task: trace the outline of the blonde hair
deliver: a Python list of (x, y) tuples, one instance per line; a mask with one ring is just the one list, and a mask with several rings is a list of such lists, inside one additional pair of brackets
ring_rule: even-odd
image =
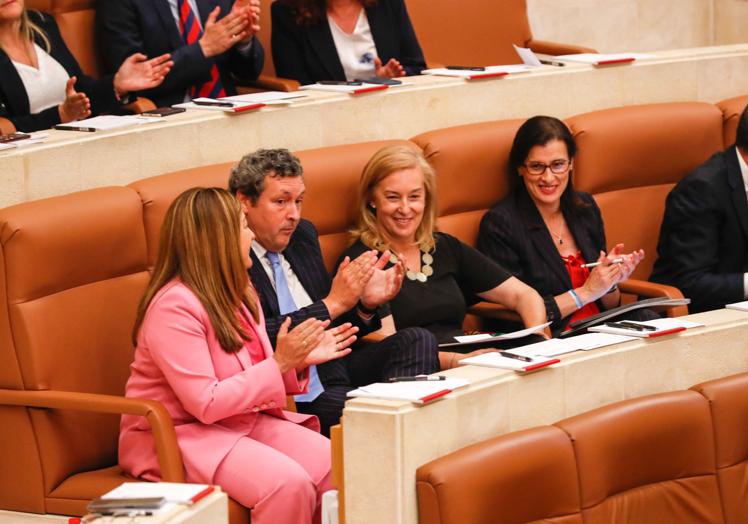
[[(20, 30), (25, 40), (32, 43), (35, 42), (35, 37), (38, 37), (41, 41), (46, 52), (51, 53), (51, 44), (45, 32), (36, 24), (31, 20), (28, 14), (28, 10), (24, 7), (24, 9), (21, 18)], [(44, 16), (41, 12), (40, 16)]]
[(390, 249), (389, 243), (378, 226), (375, 210), (370, 205), (375, 187), (390, 174), (406, 169), (418, 168), (422, 171), (425, 193), (425, 208), (421, 222), (416, 230), (416, 243), (422, 251), (431, 252), (435, 245), (434, 235), (436, 219), (436, 189), (435, 172), (421, 152), (404, 145), (392, 145), (384, 148), (375, 153), (364, 168), (359, 185), (357, 199), (357, 224), (351, 231), (351, 236), (354, 242), (359, 239), (368, 247), (380, 251)]
[(139, 305), (132, 338), (137, 345), (137, 336), (149, 305), (159, 290), (171, 280), (178, 278), (196, 295), (206, 310), (222, 349), (229, 353), (238, 351), (249, 338), (249, 334), (243, 329), (237, 312), (241, 303), (247, 307), (256, 322), (259, 318), (257, 301), (242, 258), (240, 242), (241, 224), (239, 203), (228, 191), (218, 188), (192, 188), (179, 195), (170, 205), (161, 229), (159, 251), (150, 281)]

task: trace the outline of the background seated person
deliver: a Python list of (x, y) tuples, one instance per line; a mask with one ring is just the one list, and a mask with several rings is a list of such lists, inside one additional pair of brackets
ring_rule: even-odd
[[(403, 266), (400, 262), (385, 272), (381, 267), (388, 261), (379, 259), (371, 251), (343, 264), (331, 279), (323, 260), (317, 232), (313, 224), (300, 218), (305, 192), (302, 167), (297, 157), (283, 149), (259, 150), (244, 157), (233, 170), (229, 183), (230, 190), (241, 202), (247, 221), (257, 236), (251, 250), (252, 264), (250, 275), (256, 289), (267, 321), (267, 331), (272, 342), (286, 318), (291, 317), (293, 325), (311, 318), (351, 323), (360, 328), (360, 336), (380, 328), (378, 308), (398, 292), (403, 279)], [(338, 423), (346, 400), (346, 394), (357, 387), (387, 380), (392, 377), (434, 373), (438, 368), (437, 343), (432, 334), (418, 327), (403, 330), (378, 342), (360, 341), (348, 357), (310, 368), (310, 393), (295, 397), (298, 411), (317, 415), (320, 419), (323, 434), (328, 434), (330, 426)]]
[(95, 80), (84, 75), (62, 38), (53, 17), (34, 11), (27, 11), (23, 0), (13, 0), (0, 3), (0, 117), (8, 118), (18, 130), (30, 132), (50, 128), (57, 124), (85, 118), (99, 113), (116, 111), (120, 106), (120, 102), (128, 93), (156, 86), (164, 80), (172, 65), (168, 53), (148, 61), (141, 53), (125, 57), (113, 76)]
[(668, 196), (658, 244), (658, 256), (651, 277), (652, 281), (676, 286), (692, 301), (688, 310), (693, 313), (721, 308), (726, 304), (748, 299), (748, 203), (746, 197), (748, 185), (748, 108), (740, 115), (735, 145), (714, 155), (694, 171), (677, 183)]
[[(193, 188), (181, 194), (168, 209), (162, 229), (158, 257), (149, 283), (139, 306), (134, 331), (137, 345), (125, 396), (159, 400), (172, 416), (188, 482), (218, 484), (228, 495), (252, 510), (252, 523), (309, 522), (319, 510), (321, 493), (329, 489), (330, 459), (329, 440), (319, 434), (317, 418), (285, 411), (286, 394), (303, 391), (308, 383), (308, 366), (347, 355), (355, 330), (350, 324), (324, 331), (328, 323), (311, 319), (288, 332), (289, 322), (282, 324), (274, 353), (264, 329), (263, 315), (245, 270), (252, 264), (247, 254), (253, 237), (236, 200), (225, 190), (214, 188)], [(125, 472), (155, 482), (160, 475), (150, 426), (143, 417), (122, 416), (118, 461)]]
[[(575, 191), (572, 181), (573, 160), (576, 150), (574, 139), (564, 123), (554, 117), (536, 116), (526, 121), (517, 132), (510, 153), (508, 174), (511, 189), (510, 194), (490, 209), (482, 219), (477, 244), (479, 249), (520, 279), (535, 288), (543, 297), (548, 320), (553, 321), (552, 328), (554, 335), (566, 329), (569, 323), (617, 306), (621, 300), (617, 284), (627, 279), (644, 256), (643, 249), (624, 255), (622, 244), (618, 244), (606, 255), (606, 240), (600, 211), (591, 195)], [(649, 310), (643, 313), (635, 312), (629, 318), (655, 318)], [(582, 265), (592, 262), (601, 262), (591, 270)], [(621, 263), (612, 263), (615, 258), (621, 258)]]
[(406, 75), (417, 75), (426, 67), (423, 55), (403, 0), (277, 0), (271, 5), (272, 25), (272, 51), (277, 76), (294, 79), (304, 85), (323, 80), (346, 80), (363, 79), (374, 76), (393, 78)]
[[(454, 342), (453, 336), (463, 334), (461, 327), (466, 313), (466, 297), (478, 296), (485, 300), (502, 304), (518, 312), (527, 327), (546, 323), (545, 310), (540, 296), (531, 288), (512, 276), (489, 258), (450, 235), (434, 231), (436, 216), (436, 192), (434, 171), (421, 153), (404, 146), (397, 145), (384, 148), (373, 155), (364, 169), (359, 187), (357, 227), (352, 231), (353, 243), (343, 255), (353, 258), (370, 249), (394, 253), (404, 258), (407, 271), (401, 290), (389, 303), (391, 315), (382, 320), (382, 332), (386, 334), (417, 325), (431, 331), (439, 342)], [(447, 368), (456, 363), (456, 354), (441, 352), (440, 357), (442, 368)]]
[(219, 97), (237, 95), (234, 79), (255, 80), (262, 70), (264, 59), (263, 47), (253, 36), (259, 29), (259, 0), (99, 0), (97, 10), (97, 27), (103, 61), (107, 70), (115, 70), (129, 54), (138, 52), (151, 56), (170, 52), (174, 61), (173, 70), (164, 83), (153, 89), (142, 90), (139, 94), (151, 99), (159, 106), (168, 106), (200, 97)]

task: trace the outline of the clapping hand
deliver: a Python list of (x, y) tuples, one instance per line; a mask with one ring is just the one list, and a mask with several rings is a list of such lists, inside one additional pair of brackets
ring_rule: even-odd
[(75, 91), (75, 84), (78, 79), (74, 76), (69, 78), (66, 84), (66, 97), (64, 102), (58, 106), (58, 112), (62, 123), (65, 123), (86, 118), (91, 115), (90, 105), (90, 101), (85, 93)]
[(260, 5), (259, 0), (236, 0), (232, 8), (232, 13), (236, 12), (244, 15), (247, 19), (249, 23), (249, 29), (245, 38), (238, 43), (242, 44), (246, 44), (254, 35), (260, 31)]
[(373, 275), (378, 259), (375, 251), (371, 250), (363, 253), (352, 261), (347, 256), (340, 264), (332, 282), (330, 293), (323, 301), (327, 307), (331, 317), (335, 318), (341, 314), (353, 308), (361, 297), (367, 284)]
[(620, 268), (617, 283), (627, 280), (636, 268), (639, 263), (644, 259), (645, 254), (643, 249), (636, 250), (627, 255), (623, 253), (624, 244), (617, 244), (607, 255), (608, 259), (613, 260), (619, 258), (621, 259)]
[(309, 352), (304, 362), (305, 366), (316, 365), (348, 355), (351, 351), (350, 345), (357, 339), (356, 334), (359, 328), (349, 323), (345, 323), (334, 328), (326, 330), (320, 343)]
[(390, 268), (386, 270), (384, 268), (389, 260), (391, 255), (391, 251), (385, 251), (379, 258), (374, 267), (373, 274), (365, 287), (361, 296), (361, 301), (364, 307), (368, 309), (374, 309), (391, 300), (399, 293), (402, 285), (405, 273), (405, 260), (403, 256), (399, 255), (396, 263)]
[(405, 70), (397, 59), (391, 59), (384, 65), (379, 57), (374, 57), (375, 75), (379, 77), (394, 78), (405, 76)]
[(254, 33), (250, 33), (250, 20), (245, 13), (244, 9), (233, 10), (226, 16), (219, 21), (216, 20), (220, 12), (220, 7), (216, 7), (209, 15), (204, 27), (204, 32), (202, 38), (198, 41), (205, 57), (208, 58), (219, 55), (223, 53), (238, 43), (246, 41)]
[(166, 76), (169, 72), (174, 64), (171, 60), (171, 55), (167, 53), (149, 60), (146, 56), (140, 53), (135, 53), (127, 58), (122, 64), (115, 75), (113, 81), (116, 92), (121, 96), (131, 92), (139, 91), (153, 88), (161, 84)]
[(287, 317), (280, 326), (277, 336), (276, 345), (273, 357), (276, 361), (282, 374), (291, 369), (302, 369), (306, 366), (305, 361), (310, 352), (320, 344), (325, 336), (325, 329), (329, 324), (330, 320), (322, 321), (312, 318), (306, 320), (289, 331), (288, 329), (291, 323), (291, 318)]

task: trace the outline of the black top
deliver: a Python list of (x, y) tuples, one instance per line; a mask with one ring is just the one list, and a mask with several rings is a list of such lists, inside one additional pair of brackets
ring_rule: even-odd
[[(551, 327), (554, 334), (563, 331), (568, 323), (570, 316), (562, 319), (554, 297), (572, 288), (569, 274), (551, 236), (530, 196), (524, 191), (515, 191), (491, 208), (482, 219), (477, 242), (478, 249), (486, 254), (516, 277), (537, 290), (544, 300), (548, 318), (553, 323)], [(585, 261), (592, 262), (598, 260), (600, 250), (607, 250), (603, 223), (599, 208), (591, 195), (579, 192), (579, 196), (589, 207), (576, 211), (563, 210), (564, 218)], [(599, 311), (605, 309), (598, 300)]]
[[(300, 26), (295, 22), (293, 10), (283, 1), (277, 0), (271, 4), (272, 32), (272, 52), (276, 73), (279, 77), (295, 79), (303, 85), (314, 83), (320, 80), (346, 80), (329, 25), (326, 17), (313, 26)], [(384, 65), (392, 58), (399, 60), (407, 75), (418, 75), (426, 66), (422, 51), (417, 39), (403, 0), (379, 0), (374, 6), (365, 8), (377, 53)]]
[[(48, 38), (51, 48), (49, 53), (66, 71), (70, 77), (77, 76), (75, 89), (86, 94), (90, 98), (92, 115), (105, 111), (111, 111), (120, 107), (114, 91), (112, 76), (96, 80), (85, 75), (66, 45), (52, 16), (34, 11), (28, 11), (30, 19), (42, 29)], [(60, 123), (58, 107), (54, 106), (36, 114), (30, 114), (29, 100), (23, 83), (15, 67), (6, 53), (0, 47), (0, 117), (8, 118), (19, 131), (31, 132), (50, 128)], [(35, 43), (45, 50), (44, 44), (39, 37), (35, 36)]]
[[(159, 106), (167, 106), (183, 102), (185, 94), (190, 87), (209, 81), (213, 64), (217, 65), (223, 86), (228, 96), (237, 94), (234, 79), (255, 80), (261, 72), (264, 61), (263, 49), (258, 39), (254, 39), (246, 55), (233, 48), (213, 58), (206, 58), (198, 43), (185, 45), (167, 0), (98, 0), (96, 21), (102, 59), (107, 71), (115, 72), (126, 58), (138, 51), (151, 58), (170, 52), (174, 65), (162, 83), (157, 87), (137, 93), (152, 100)], [(209, 14), (216, 7), (220, 7), (219, 20), (230, 13), (233, 0), (195, 0), (203, 29)]]
[(717, 153), (676, 185), (667, 198), (657, 251), (658, 255), (651, 278), (655, 282), (676, 286), (692, 301), (689, 307), (690, 312), (699, 312), (723, 307), (725, 304), (744, 300), (743, 273), (748, 272), (748, 203), (735, 147), (731, 147), (723, 152)]
[[(501, 267), (479, 252), (450, 235), (443, 233), (435, 233), (436, 245), (432, 253), (434, 274), (428, 278), (426, 282), (412, 281), (405, 278), (400, 293), (389, 303), (397, 330), (414, 326), (426, 328), (434, 334), (439, 342), (454, 342), (453, 337), (462, 334), (462, 325), (468, 304), (477, 301), (475, 294), (488, 291), (506, 281), (511, 275)], [(341, 257), (348, 256), (352, 259), (369, 249), (359, 240), (346, 250)]]

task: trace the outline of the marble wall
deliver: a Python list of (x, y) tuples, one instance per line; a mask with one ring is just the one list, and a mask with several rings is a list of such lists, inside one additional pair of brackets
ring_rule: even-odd
[(534, 36), (539, 39), (590, 46), (601, 52), (649, 51), (746, 42), (748, 37), (748, 0), (527, 0), (528, 12)]

